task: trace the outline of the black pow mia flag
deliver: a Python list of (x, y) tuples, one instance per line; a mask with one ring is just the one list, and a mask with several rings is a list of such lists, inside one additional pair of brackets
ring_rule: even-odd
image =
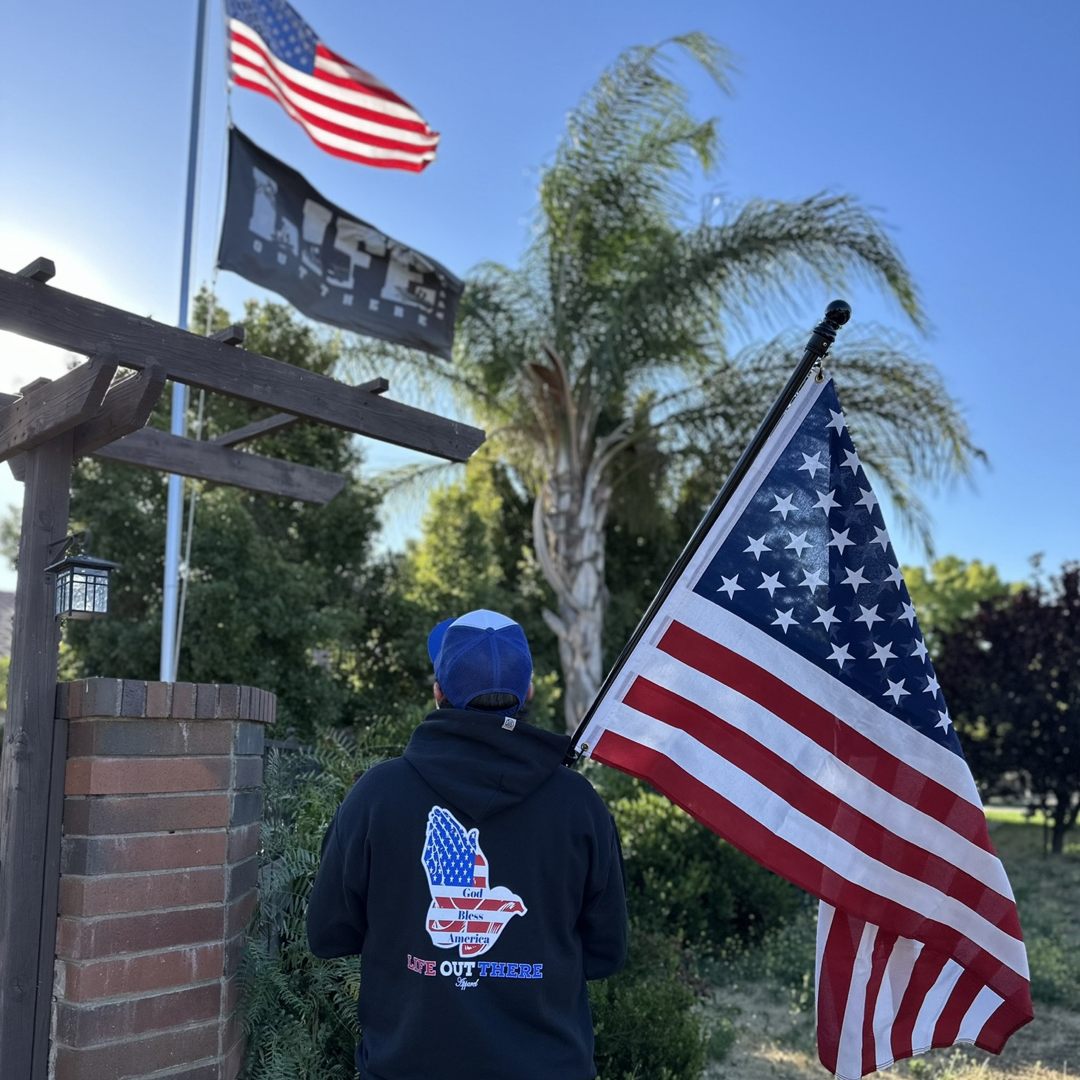
[(297, 172), (260, 149), (235, 128), (231, 128), (227, 201), (217, 264), (275, 292), (307, 316), (355, 332), (416, 348), (449, 359), (456, 311), (463, 283), (439, 263), (393, 239), (325, 199)]

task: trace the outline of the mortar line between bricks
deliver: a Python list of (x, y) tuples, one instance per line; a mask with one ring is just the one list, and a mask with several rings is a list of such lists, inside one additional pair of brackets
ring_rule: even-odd
[[(84, 1010), (88, 1011), (104, 1006), (142, 1001), (159, 996), (163, 996), (193, 989), (198, 989), (211, 985), (220, 985), (226, 980), (221, 975), (195, 982), (179, 984), (176, 986), (160, 988), (156, 990), (131, 992), (127, 994), (92, 999), (78, 1002), (60, 997), (55, 998), (56, 1005), (64, 1005), (73, 1010)], [(68, 963), (80, 963), (77, 961), (64, 961)]]
[(86, 874), (66, 873), (62, 876), (64, 880), (73, 880), (78, 879), (92, 881), (122, 881), (126, 879), (142, 879), (150, 877), (183, 874), (195, 869), (222, 869), (231, 865), (238, 865), (238, 863), (225, 862), (208, 867), (193, 867), (185, 866), (170, 868), (141, 871), (130, 871), (102, 874)]
[(221, 825), (217, 826), (194, 829), (159, 830), (150, 832), (92, 833), (64, 833), (64, 839), (96, 839), (105, 841), (116, 840), (133, 837), (162, 837), (176, 835), (206, 835), (225, 832), (230, 829), (236, 829), (244, 826), (238, 825)]
[[(208, 791), (189, 791), (188, 790), (173, 792), (131, 793), (105, 794), (66, 795), (68, 800), (84, 799), (136, 799), (141, 800), (163, 798), (184, 798), (205, 796)], [(223, 793), (223, 789), (211, 790), (208, 794), (219, 795)], [(260, 755), (246, 755), (252, 757), (257, 757)]]
[[(137, 1080), (166, 1080), (177, 1075), (177, 1070), (175, 1066), (170, 1069), (158, 1070), (153, 1073), (144, 1073), (139, 1076)], [(194, 1069), (207, 1064), (213, 1065), (221, 1063), (223, 1055), (215, 1054), (183, 1066), (189, 1072)]]
[[(193, 942), (175, 946), (111, 954), (105, 956), (77, 959), (59, 955), (55, 958), (67, 964), (82, 966), (132, 960), (150, 956), (163, 956), (168, 954), (188, 952), (209, 947), (220, 947), (224, 950), (227, 940), (219, 936), (212, 939)], [(183, 983), (185, 987), (191, 984)]]
[[(184, 1030), (221, 1023), (220, 1015), (216, 1017), (178, 1023), (168, 1028), (158, 1028), (136, 1034), (123, 1034), (105, 1041), (96, 1041), (91, 1044), (79, 1045), (57, 1042), (56, 1046), (75, 1051), (95, 1051), (118, 1045), (136, 1044), (162, 1035), (171, 1034)], [(195, 1067), (184, 1063), (183, 1068)], [(176, 1069), (176, 1065), (165, 1068)], [(143, 1073), (137, 1079), (143, 1080)]]
[(105, 922), (131, 918), (146, 915), (218, 908), (222, 906), (222, 901), (211, 901), (193, 904), (154, 908), (139, 908), (132, 911), (103, 913), (91, 915), (80, 914), (76, 915), (62, 914), (62, 918), (79, 920), (83, 922)]
[[(241, 865), (237, 863), (230, 863), (226, 861), (216, 863), (191, 866), (184, 865), (172, 869), (182, 872), (188, 870), (221, 869)], [(93, 880), (112, 880), (116, 875), (108, 873), (102, 874), (70, 874), (64, 873), (62, 879), (72, 877), (87, 878)], [(136, 875), (143, 872), (135, 871)], [(152, 872), (147, 870), (147, 874)]]

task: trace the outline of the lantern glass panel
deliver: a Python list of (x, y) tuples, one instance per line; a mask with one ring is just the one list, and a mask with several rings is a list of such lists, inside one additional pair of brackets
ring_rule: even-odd
[(73, 618), (89, 618), (95, 615), (107, 613), (108, 604), (108, 570), (78, 566), (72, 571), (71, 590), (67, 614)]
[(57, 573), (55, 585), (55, 615), (60, 616), (68, 613), (71, 606), (72, 578), (73, 570), (69, 567)]

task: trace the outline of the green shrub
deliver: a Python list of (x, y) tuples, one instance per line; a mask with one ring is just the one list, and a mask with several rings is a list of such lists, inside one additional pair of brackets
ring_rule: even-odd
[(633, 923), (645, 933), (673, 935), (699, 956), (721, 956), (732, 940), (744, 943), (759, 940), (766, 932), (781, 925), (799, 909), (799, 893), (792, 885), (766, 870), (704, 827), (662, 796), (639, 786), (637, 791), (608, 802), (620, 830), (626, 862), (629, 910)]
[(319, 960), (308, 951), (305, 922), (307, 902), (319, 861), (322, 838), (330, 819), (357, 776), (371, 763), (371, 757), (344, 739), (324, 739), (311, 755), (270, 751), (265, 772), (259, 903), (243, 956), (240, 975), (242, 1020), (250, 1041), (245, 1080), (354, 1080), (353, 1053), (358, 1034), (355, 1011), (360, 979), (359, 957)]
[[(635, 931), (631, 939), (629, 962), (623, 972), (609, 979), (588, 984), (596, 1038), (596, 1062), (599, 1080), (699, 1080), (709, 1051), (713, 1049), (696, 1008), (697, 996), (679, 973), (680, 952), (668, 938), (652, 938)], [(720, 1039), (715, 1049), (724, 1054)]]

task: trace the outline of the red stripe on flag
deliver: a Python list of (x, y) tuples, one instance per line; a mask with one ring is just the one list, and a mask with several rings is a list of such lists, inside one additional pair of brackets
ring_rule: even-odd
[(938, 1018), (932, 1038), (932, 1047), (950, 1047), (956, 1041), (962, 1020), (982, 988), (981, 981), (969, 971), (964, 971), (959, 978)]
[[(875, 940), (872, 957), (871, 970), (865, 989), (862, 1039), (862, 1069), (864, 1075), (878, 1069), (874, 1028), (874, 1018), (878, 997), (886, 968), (898, 936), (884, 931), (879, 928)], [(834, 919), (840, 916), (839, 912)]]
[(305, 107), (305, 102), (320, 104), (342, 117), (350, 116), (370, 121), (391, 129), (410, 130), (416, 126), (395, 122), (385, 117), (336, 102), (321, 95), (294, 85), (288, 80), (281, 77), (279, 72), (268, 66), (254, 65), (234, 54), (233, 61), (234, 67), (262, 74), (274, 84), (274, 98), (302, 115), (307, 123), (326, 131), (363, 143), (416, 155), (432, 152), (437, 148), (438, 135), (425, 130), (419, 132), (431, 141), (430, 145), (403, 141), (364, 131), (319, 115)]
[(977, 1046), (991, 1053), (1000, 1054), (1011, 1035), (1031, 1019), (1031, 1014), (1020, 1017), (1010, 1001), (1004, 1001), (988, 1018), (975, 1042)]
[(1021, 935), (1015, 904), (943, 858), (899, 836), (811, 780), (793, 764), (710, 711), (639, 675), (624, 698), (626, 706), (685, 732), (805, 815), (873, 858), (956, 899), (1019, 940)]
[(765, 866), (827, 902), (878, 925), (886, 925), (898, 935), (926, 942), (946, 956), (954, 955), (1003, 998), (1012, 1003), (1012, 1015), (1022, 1018), (1015, 1027), (1029, 1020), (1027, 981), (952, 927), (936, 921), (846, 879), (805, 852), (772, 833), (769, 829), (662, 754), (609, 730), (605, 730), (591, 754), (594, 759), (649, 782), (673, 802), (687, 810), (696, 819)]
[[(306, 125), (301, 124), (316, 144), (324, 151), (334, 156), (375, 167), (398, 169), (420, 173), (432, 162), (428, 161), (409, 161), (398, 158), (374, 158), (325, 143), (314, 137)], [(268, 88), (247, 79), (234, 71), (233, 81), (238, 86), (254, 90), (282, 103), (280, 96)]]
[(847, 1006), (854, 963), (865, 923), (859, 919), (849, 917), (838, 911), (834, 915), (823, 952), (823, 961), (818, 977), (816, 1004), (819, 1058), (823, 1066), (831, 1072), (836, 1072), (840, 1038)]
[(923, 1050), (927, 1047), (914, 1048), (912, 1044), (913, 1031), (920, 1011), (927, 994), (933, 986), (950, 957), (944, 952), (924, 947), (915, 962), (892, 1027), (891, 1046), (893, 1057), (897, 1059), (910, 1057), (916, 1049)]
[[(432, 138), (439, 138), (422, 119), (416, 120), (390, 115), (373, 106), (369, 108), (353, 103), (343, 101), (329, 93), (323, 93), (304, 85), (291, 73), (295, 70), (275, 57), (258, 40), (233, 31), (231, 35), (231, 42), (245, 47), (258, 54), (263, 61), (263, 65), (256, 65), (233, 49), (231, 55), (233, 63), (259, 70), (289, 89), (293, 93), (307, 98), (339, 113), (350, 115)], [(344, 89), (396, 104), (415, 112), (407, 103), (393, 96), (378, 92), (372, 87), (336, 76), (317, 68), (310, 78)]]
[(371, 75), (350, 62), (321, 43), (317, 43), (316, 50), (317, 56), (339, 64), (347, 69), (358, 73), (356, 78), (340, 76), (316, 68), (317, 76), (345, 87), (352, 88), (389, 102), (397, 104), (416, 112), (412, 106), (388, 87), (383, 85)]
[(657, 648), (757, 702), (883, 789), (944, 824), (968, 840), (996, 855), (988, 835), (983, 811), (900, 760), (765, 669), (685, 625), (674, 621), (662, 637)]

